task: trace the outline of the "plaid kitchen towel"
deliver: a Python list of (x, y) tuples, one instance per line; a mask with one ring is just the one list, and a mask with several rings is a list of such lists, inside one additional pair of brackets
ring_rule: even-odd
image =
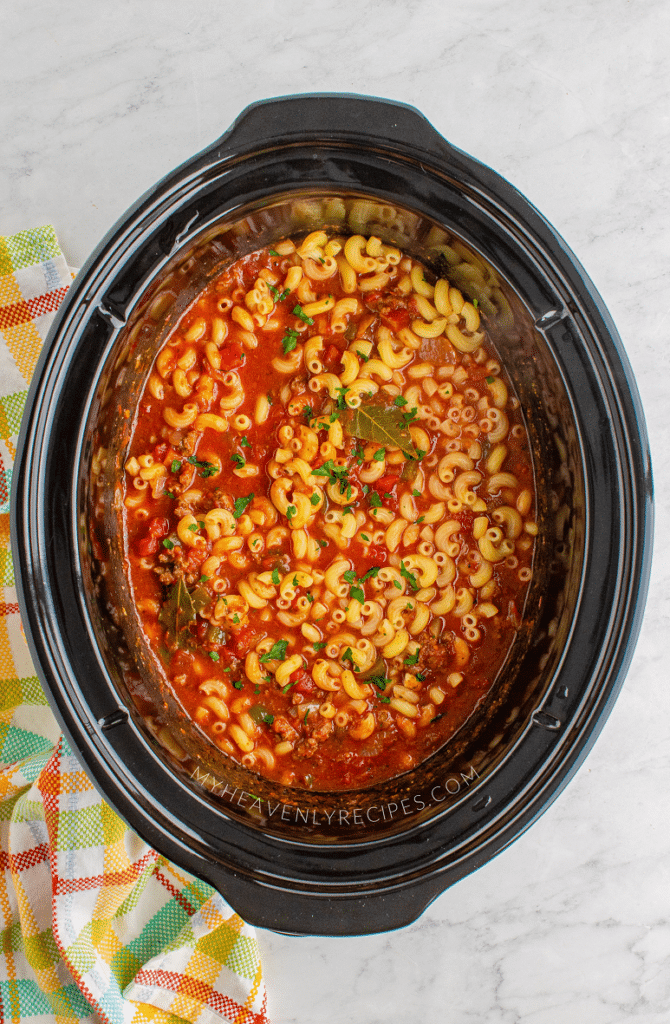
[(175, 866), (144, 843), (99, 796), (59, 731), (34, 671), (22, 631), (9, 546), (9, 498), (15, 445), (30, 378), (53, 316), (73, 279), (51, 226), (0, 238), (0, 569), (3, 591), (0, 604), (0, 1024), (62, 1024), (88, 1021), (109, 1024), (162, 1024), (182, 1020), (198, 1024), (268, 1024), (265, 990), (255, 933), (212, 888)]

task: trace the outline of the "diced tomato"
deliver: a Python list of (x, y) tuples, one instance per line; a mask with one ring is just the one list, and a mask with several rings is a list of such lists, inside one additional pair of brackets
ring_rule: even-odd
[(481, 383), (482, 380), (490, 375), (490, 371), (485, 364), (478, 364), (472, 361), (468, 365), (468, 374), (470, 379), (473, 384), (477, 383)]
[(244, 361), (243, 355), (244, 355), (241, 344), (237, 343), (232, 343), (219, 350), (220, 359), (221, 359), (219, 370), (225, 372), (238, 367), (242, 365)]
[(398, 475), (388, 474), (369, 485), (378, 493), (386, 507), (388, 507), (393, 511), (397, 511), (399, 499), (395, 488), (400, 479)]
[(399, 481), (399, 476), (395, 474), (388, 474), (373, 482), (372, 486), (380, 493), (390, 492), (392, 489)]
[(396, 332), (409, 326), (410, 322), (410, 314), (408, 309), (403, 308), (392, 310), (382, 311), (381, 316), (382, 322), (392, 330)]
[[(370, 544), (368, 551), (368, 556), (366, 561), (361, 566), (361, 575), (363, 568), (367, 570), (374, 567), (383, 567), (386, 563), (388, 555), (388, 550), (385, 546), (381, 545)], [(362, 532), (369, 536), (364, 529)]]
[(155, 460), (163, 462), (168, 451), (168, 446), (166, 443), (162, 443), (155, 446), (153, 453)]
[(232, 644), (235, 652), (238, 657), (246, 655), (251, 647), (253, 642), (256, 638), (256, 634), (252, 627), (247, 626), (241, 628), (232, 639)]
[(330, 344), (326, 350), (324, 357), (324, 363), (329, 366), (332, 366), (341, 360), (341, 351), (335, 344)]
[(137, 547), (138, 554), (142, 557), (147, 557), (156, 554), (158, 551), (162, 540), (170, 532), (170, 527), (168, 519), (164, 517), (156, 517), (149, 522), (147, 531), (144, 537), (138, 542)]
[(179, 649), (174, 654), (170, 662), (170, 670), (173, 675), (178, 675), (187, 673), (191, 671), (193, 664), (193, 654), (189, 650), (183, 649)]
[(224, 668), (229, 666), (238, 660), (236, 656), (230, 648), (226, 646), (220, 646), (217, 648), (220, 658), (220, 664), (221, 662)]
[(311, 676), (306, 671), (301, 669), (291, 675), (288, 682), (295, 682), (295, 686), (291, 688), (304, 694), (311, 694), (315, 692), (316, 686)]

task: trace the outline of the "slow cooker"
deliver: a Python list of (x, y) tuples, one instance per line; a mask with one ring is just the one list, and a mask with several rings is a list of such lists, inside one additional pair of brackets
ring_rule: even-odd
[[(64, 731), (99, 790), (126, 822), (159, 851), (217, 888), (251, 924), (293, 933), (362, 934), (399, 927), (414, 920), (436, 896), (507, 846), (551, 803), (583, 761), (613, 705), (628, 668), (643, 612), (651, 558), (652, 484), (645, 425), (635, 383), (614, 325), (591, 281), (558, 233), (507, 181), (445, 141), (418, 111), (403, 104), (353, 95), (304, 95), (260, 102), (246, 109), (221, 139), (167, 176), (138, 201), (104, 238), (75, 280), (58, 314), (36, 370), (23, 421), (13, 488), (12, 539), (21, 608), (34, 664)], [(521, 629), (489, 698), (452, 741), (419, 766), (382, 785), (336, 793), (318, 793), (271, 784), (193, 738), (143, 660), (136, 643), (116, 507), (124, 453), (124, 428), (162, 341), (216, 273), (243, 254), (319, 227), (339, 233), (373, 233), (448, 276), (483, 312), (491, 341), (512, 378), (532, 442), (539, 499), (536, 565)], [(91, 527), (91, 505), (102, 499), (114, 557), (102, 560)]]

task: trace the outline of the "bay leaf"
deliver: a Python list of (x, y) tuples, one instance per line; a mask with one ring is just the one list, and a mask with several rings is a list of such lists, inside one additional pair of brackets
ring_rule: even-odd
[(196, 618), (196, 612), (191, 595), (181, 578), (174, 585), (169, 592), (166, 600), (163, 604), (157, 619), (166, 630), (168, 640), (172, 646), (185, 646), (185, 638), (182, 634)]
[(403, 414), (400, 408), (389, 408), (381, 404), (367, 403), (355, 409), (349, 409), (339, 415), (344, 428), (353, 436), (365, 441), (376, 443), (385, 448), (398, 448), (409, 458), (416, 459), (417, 455), (408, 427), (403, 423)]
[(195, 615), (199, 614), (207, 605), (211, 599), (211, 595), (204, 586), (197, 586), (190, 596), (192, 600), (193, 608)]
[(400, 479), (405, 482), (412, 482), (415, 480), (419, 470), (419, 463), (414, 459), (408, 459), (403, 465), (402, 470), (400, 475)]

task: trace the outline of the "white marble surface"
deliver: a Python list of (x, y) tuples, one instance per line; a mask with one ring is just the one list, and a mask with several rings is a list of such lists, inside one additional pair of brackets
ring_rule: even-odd
[(586, 266), (614, 316), (634, 368), (644, 403), (655, 462), (657, 545), (647, 614), (628, 680), (599, 741), (572, 783), (541, 819), (505, 853), (439, 898), (414, 926), (389, 934), (357, 939), (291, 938), (260, 931), (273, 1024), (406, 1024), (443, 1020), (453, 1024), (666, 1024), (670, 1018), (670, 691), (666, 642), (670, 625), (670, 559), (662, 538), (670, 532), (669, 424), (670, 168), (670, 4), (665, 0), (468, 0), (360, 0), (236, 3), (225, 0), (58, 0), (7, 1), (2, 9), (0, 234), (52, 221), (70, 262), (78, 266), (108, 227), (147, 186), (221, 133), (245, 105), (257, 98), (306, 91), (352, 91), (400, 99), (417, 106), (447, 138), (507, 176), (558, 228)]

